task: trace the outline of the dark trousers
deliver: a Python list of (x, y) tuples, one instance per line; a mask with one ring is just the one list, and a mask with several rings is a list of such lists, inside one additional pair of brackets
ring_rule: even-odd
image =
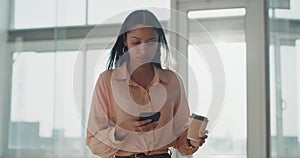
[(142, 153), (143, 154), (139, 154), (128, 156), (114, 156), (114, 158), (171, 158), (171, 155), (167, 153), (154, 155), (148, 156)]

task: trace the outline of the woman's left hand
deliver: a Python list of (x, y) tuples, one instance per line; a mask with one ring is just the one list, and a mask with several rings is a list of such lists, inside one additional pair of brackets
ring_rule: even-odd
[(199, 141), (191, 140), (190, 139), (190, 144), (195, 148), (197, 148), (201, 146), (205, 143), (205, 140), (209, 137), (206, 135), (205, 134), (202, 138), (201, 136)]

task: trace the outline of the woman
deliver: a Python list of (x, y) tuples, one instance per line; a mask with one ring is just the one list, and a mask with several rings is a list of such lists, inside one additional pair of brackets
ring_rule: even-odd
[[(104, 157), (126, 158), (135, 157), (170, 158), (169, 147), (173, 147), (183, 154), (188, 155), (192, 154), (197, 151), (199, 147), (203, 145), (207, 136), (199, 137), (199, 141), (196, 141), (187, 139), (187, 132), (189, 125), (189, 109), (183, 86), (180, 77), (175, 73), (169, 70), (162, 69), (161, 62), (161, 49), (168, 51), (167, 42), (161, 25), (155, 16), (147, 10), (138, 10), (131, 13), (126, 19), (122, 25), (118, 38), (112, 49), (107, 71), (101, 73), (96, 84), (89, 118), (86, 142), (93, 153), (99, 156)], [(139, 115), (146, 112), (160, 112), (160, 116), (156, 117), (157, 121), (151, 119), (141, 120)]]

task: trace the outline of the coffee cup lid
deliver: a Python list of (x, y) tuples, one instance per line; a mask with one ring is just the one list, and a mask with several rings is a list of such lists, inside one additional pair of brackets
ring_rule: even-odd
[(203, 116), (199, 115), (193, 113), (191, 117), (192, 118), (193, 118), (204, 121), (208, 122), (208, 118)]

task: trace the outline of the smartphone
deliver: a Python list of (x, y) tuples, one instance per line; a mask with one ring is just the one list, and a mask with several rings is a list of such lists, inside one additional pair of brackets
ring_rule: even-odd
[(139, 115), (139, 119), (137, 120), (141, 121), (149, 119), (153, 120), (149, 123), (157, 121), (159, 121), (161, 114), (161, 112), (146, 112), (142, 113)]

